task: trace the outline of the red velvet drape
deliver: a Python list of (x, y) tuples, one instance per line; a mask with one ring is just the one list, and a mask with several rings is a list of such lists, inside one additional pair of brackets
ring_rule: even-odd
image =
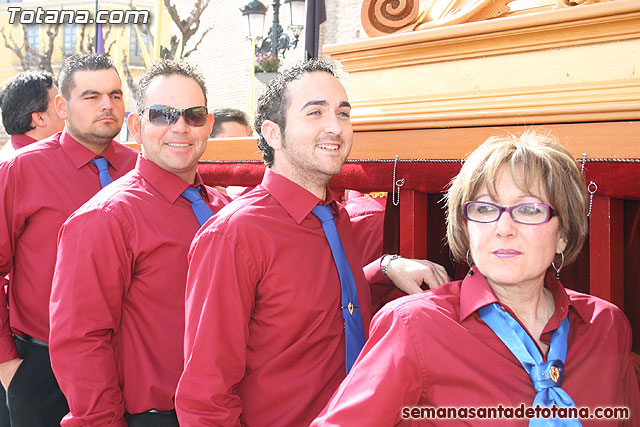
[[(634, 330), (634, 351), (640, 352), (640, 297), (640, 159), (631, 161), (588, 161), (584, 169), (586, 182), (594, 181), (597, 185), (597, 194), (625, 200), (624, 205), (624, 268), (625, 310)], [(460, 161), (401, 161), (396, 164), (396, 179), (405, 178), (400, 191), (413, 190), (428, 194), (428, 234), (430, 238), (427, 244), (428, 258), (445, 266), (453, 278), (458, 279), (467, 271), (465, 266), (457, 265), (451, 260), (444, 238), (445, 234), (444, 211), (441, 204), (442, 192), (461, 167)], [(380, 191), (392, 192), (394, 163), (386, 161), (359, 161), (346, 163), (341, 173), (331, 181), (330, 186), (337, 189), (349, 188), (363, 192)], [(254, 186), (260, 183), (265, 166), (260, 162), (200, 163), (199, 169), (207, 185), (229, 185)], [(587, 241), (577, 261), (563, 270), (562, 279), (565, 286), (583, 292), (589, 292), (589, 249)], [(387, 226), (385, 244), (388, 250), (392, 248), (397, 235), (392, 227)], [(390, 223), (399, 222), (397, 212), (388, 212), (396, 218)]]

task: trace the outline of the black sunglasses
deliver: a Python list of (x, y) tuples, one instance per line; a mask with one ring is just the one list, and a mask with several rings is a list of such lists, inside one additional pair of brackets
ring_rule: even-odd
[[(166, 126), (173, 125), (182, 115), (189, 126), (198, 127), (204, 126), (207, 122), (208, 112), (207, 107), (203, 106), (199, 106), (183, 109), (179, 109), (164, 105), (153, 105), (144, 109), (143, 109), (140, 115), (152, 124), (160, 126)], [(143, 114), (146, 109), (148, 112), (148, 118)]]

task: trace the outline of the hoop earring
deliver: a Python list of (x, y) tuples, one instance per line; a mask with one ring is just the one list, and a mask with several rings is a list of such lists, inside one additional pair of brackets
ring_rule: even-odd
[(468, 273), (469, 276), (473, 276), (474, 272), (473, 271), (473, 263), (469, 260), (470, 254), (470, 249), (468, 249), (466, 253), (466, 257), (465, 258), (468, 265), (470, 269)]
[(561, 257), (561, 263), (559, 267), (556, 267), (555, 262), (555, 256), (554, 259), (552, 262), (552, 267), (555, 271), (556, 280), (560, 278), (560, 272), (564, 264), (565, 259), (564, 254), (563, 252), (560, 253)]

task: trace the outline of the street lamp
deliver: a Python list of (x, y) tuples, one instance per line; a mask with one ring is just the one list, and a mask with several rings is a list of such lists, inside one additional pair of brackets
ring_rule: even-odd
[[(290, 10), (290, 24), (287, 28), (292, 31), (293, 37), (289, 36), (280, 26), (279, 17), (280, 0), (273, 0), (273, 22), (266, 38), (262, 39), (260, 44), (255, 47), (256, 53), (271, 52), (277, 59), (279, 50), (283, 57), (288, 49), (296, 47), (304, 24), (305, 16), (305, 0), (284, 0), (284, 4), (289, 4)], [(248, 4), (241, 8), (242, 15), (247, 17), (247, 37), (254, 39), (261, 38), (264, 30), (264, 20), (266, 13), (267, 7), (258, 0), (253, 0)]]

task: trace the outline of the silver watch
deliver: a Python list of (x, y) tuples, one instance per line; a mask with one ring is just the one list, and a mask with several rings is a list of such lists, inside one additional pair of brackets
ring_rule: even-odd
[(388, 274), (388, 267), (391, 261), (396, 260), (394, 259), (402, 258), (401, 255), (395, 254), (393, 255), (387, 255), (382, 258), (380, 265), (381, 270), (384, 275), (389, 279)]

